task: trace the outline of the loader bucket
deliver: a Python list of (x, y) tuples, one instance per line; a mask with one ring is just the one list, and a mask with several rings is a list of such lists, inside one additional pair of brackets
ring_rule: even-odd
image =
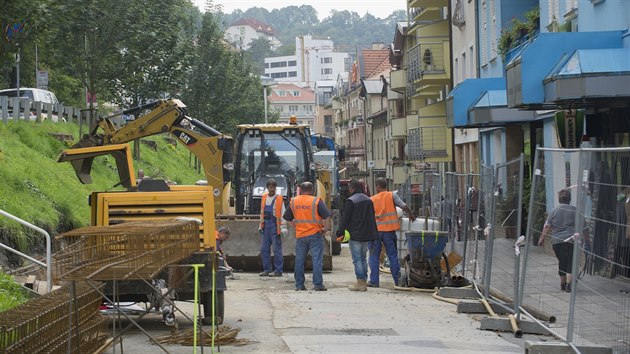
[[(236, 270), (240, 270), (248, 272), (257, 272), (263, 270), (260, 254), (260, 236), (258, 230), (258, 215), (249, 218), (241, 216), (232, 218), (228, 217), (220, 218), (216, 220), (216, 228), (227, 226), (231, 232), (230, 238), (221, 245), (227, 256), (227, 260), (230, 266)], [(282, 244), (284, 263), (284, 272), (293, 271), (295, 264), (295, 248), (296, 244), (295, 233), (295, 229), (289, 225), (289, 234), (282, 238)], [(332, 271), (332, 256), (330, 240), (326, 238), (324, 248), (323, 271)], [(306, 269), (312, 270), (311, 256), (307, 256)]]

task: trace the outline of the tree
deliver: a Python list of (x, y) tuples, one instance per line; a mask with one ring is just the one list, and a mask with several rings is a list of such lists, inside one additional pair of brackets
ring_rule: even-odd
[(224, 41), (218, 15), (211, 12), (206, 12), (203, 17), (202, 26), (195, 50), (189, 83), (182, 96), (188, 107), (188, 111), (190, 115), (205, 122), (220, 131), (231, 134), (235, 132), (236, 125), (242, 123), (254, 123), (262, 121), (263, 113), (262, 87), (259, 76), (251, 64), (242, 53), (232, 51)]
[(252, 62), (253, 62), (258, 74), (263, 75), (264, 73), (264, 58), (273, 56), (274, 54), (271, 49), (271, 45), (269, 40), (263, 37), (251, 40), (250, 47), (247, 51)]

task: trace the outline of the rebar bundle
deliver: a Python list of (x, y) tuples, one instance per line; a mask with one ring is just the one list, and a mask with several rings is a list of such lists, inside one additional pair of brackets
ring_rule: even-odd
[(151, 279), (165, 267), (182, 259), (199, 250), (199, 227), (196, 223), (189, 221), (166, 220), (168, 221), (138, 222), (133, 222), (104, 226), (93, 226), (73, 230), (58, 236), (58, 239), (63, 239), (69, 245), (55, 255), (55, 274), (58, 279), (67, 280), (97, 280), (101, 281), (116, 280), (128, 280)]
[[(70, 286), (65, 286), (53, 292), (31, 300), (13, 309), (3, 312), (0, 318), (0, 353), (33, 353), (37, 352), (56, 353), (66, 353), (69, 340), (72, 353), (90, 352), (90, 348), (98, 348), (106, 339), (107, 319), (98, 312), (102, 299), (99, 293), (87, 284), (81, 282), (76, 284), (73, 296)], [(100, 283), (95, 286), (102, 289), (104, 284)]]

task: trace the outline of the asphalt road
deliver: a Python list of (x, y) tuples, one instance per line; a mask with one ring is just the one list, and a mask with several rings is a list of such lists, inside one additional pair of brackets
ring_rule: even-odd
[[(369, 288), (367, 292), (351, 292), (346, 287), (355, 280), (348, 248), (344, 248), (341, 255), (334, 257), (334, 272), (324, 274), (324, 282), (329, 290), (325, 292), (307, 291), (295, 292), (292, 273), (286, 273), (280, 278), (259, 277), (257, 273), (235, 273), (236, 279), (228, 280), (226, 296), (225, 324), (240, 329), (239, 338), (254, 342), (243, 346), (224, 345), (219, 348), (214, 347), (214, 352), (235, 353), (485, 353), (523, 353), (524, 339), (516, 339), (509, 333), (499, 333), (478, 330), (482, 315), (457, 314), (455, 305), (432, 298), (431, 293), (393, 291), (393, 282), (389, 274), (381, 274), (381, 288)], [(163, 352), (161, 348), (151, 343), (148, 337), (138, 329), (134, 328), (123, 336), (122, 349), (120, 344), (107, 349), (105, 353), (156, 353)], [(140, 321), (141, 326), (153, 336), (169, 334), (169, 329), (161, 323), (161, 316), (153, 314)], [(172, 353), (192, 353), (192, 347), (177, 345), (166, 345), (166, 349)], [(179, 316), (180, 332), (192, 328), (192, 324)], [(182, 311), (192, 314), (194, 305), (188, 303), (178, 303)], [(311, 289), (310, 274), (307, 274), (307, 287)], [(203, 353), (212, 353), (213, 349), (206, 346)]]

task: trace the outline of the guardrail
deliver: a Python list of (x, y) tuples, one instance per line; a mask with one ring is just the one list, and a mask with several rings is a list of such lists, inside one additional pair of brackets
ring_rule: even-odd
[(41, 266), (46, 268), (47, 284), (47, 292), (50, 293), (52, 288), (52, 277), (51, 254), (51, 238), (49, 234), (44, 230), (23, 220), (4, 211), (0, 209), (0, 214), (36, 231), (44, 235), (46, 239), (46, 262), (45, 264), (40, 261), (29, 256), (12, 248), (0, 243), (0, 247), (5, 249), (31, 261)]
[(38, 122), (47, 119), (56, 122), (74, 122), (78, 123), (84, 112), (79, 108), (67, 106), (60, 104), (45, 103), (24, 98), (11, 98), (4, 96), (0, 96), (0, 118), (5, 125), (9, 120), (32, 120)]

